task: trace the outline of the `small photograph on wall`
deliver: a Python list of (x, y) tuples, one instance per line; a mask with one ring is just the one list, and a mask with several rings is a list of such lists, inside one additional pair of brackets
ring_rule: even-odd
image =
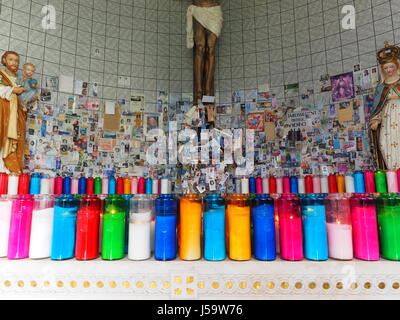
[(332, 93), (332, 101), (335, 102), (352, 99), (355, 98), (354, 82), (353, 77), (353, 72), (343, 74), (334, 76), (331, 77)]
[(143, 130), (144, 135), (146, 135), (152, 130), (161, 128), (162, 124), (162, 115), (158, 113), (146, 113), (144, 116), (144, 126)]
[(247, 117), (247, 128), (250, 129), (258, 131), (263, 131), (264, 129), (264, 114), (262, 113), (249, 113)]
[(50, 90), (48, 89), (43, 89), (42, 87), (41, 91), (40, 100), (43, 102), (51, 102), (52, 98), (52, 95)]
[(44, 87), (51, 90), (56, 91), (58, 90), (58, 84), (59, 78), (57, 77), (49, 76), (45, 76), (44, 79)]
[(325, 75), (321, 75), (320, 82), (321, 88), (321, 92), (328, 92), (332, 90), (332, 87), (329, 74), (323, 74)]

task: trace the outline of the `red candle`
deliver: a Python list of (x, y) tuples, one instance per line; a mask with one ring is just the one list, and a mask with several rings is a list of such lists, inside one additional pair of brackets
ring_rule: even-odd
[(7, 194), (8, 190), (8, 175), (5, 173), (0, 173), (0, 195), (4, 195)]
[(28, 195), (30, 190), (30, 175), (25, 173), (22, 173), (19, 178), (18, 191), (18, 195)]
[(82, 199), (80, 208), (77, 215), (77, 224), (75, 256), (77, 260), (89, 260), (96, 259), (99, 254), (99, 237), (100, 217), (102, 210), (102, 202), (96, 195), (85, 195)]
[(304, 180), (305, 182), (305, 192), (308, 194), (312, 194), (314, 192), (313, 185), (313, 177), (311, 175), (307, 175)]
[(117, 194), (119, 195), (123, 195), (124, 193), (124, 179), (122, 177), (118, 177), (117, 180)]
[(146, 182), (144, 178), (143, 177), (139, 179), (138, 186), (138, 194), (145, 194), (146, 188)]
[(277, 192), (277, 187), (276, 178), (274, 177), (270, 177), (269, 180), (269, 193), (272, 194), (276, 194)]
[(329, 193), (338, 193), (337, 180), (337, 179), (336, 175), (332, 174), (330, 175), (329, 175), (328, 179)]
[(284, 176), (286, 177), (283, 177), (282, 182), (283, 180), (283, 193), (288, 194), (286, 193), (291, 193), (290, 178), (288, 176)]
[[(372, 170), (368, 170), (364, 172), (365, 189), (366, 193), (374, 193), (376, 192), (375, 181), (374, 173)], [(400, 170), (398, 170), (397, 173), (397, 178), (400, 183)]]
[(87, 189), (86, 193), (89, 195), (93, 195), (94, 194), (95, 184), (95, 179), (93, 177), (89, 177), (87, 180)]
[(63, 178), (61, 177), (56, 177), (54, 181), (54, 194), (57, 195), (61, 195), (63, 192)]

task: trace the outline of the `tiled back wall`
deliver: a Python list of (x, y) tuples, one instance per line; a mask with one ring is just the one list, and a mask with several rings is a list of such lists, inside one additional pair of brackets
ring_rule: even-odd
[[(355, 64), (361, 63), (361, 69), (377, 66), (376, 51), (383, 47), (384, 40), (400, 45), (400, 0), (234, 0), (221, 0), (225, 15), (225, 24), (219, 50), (218, 85), (221, 103), (230, 102), (232, 90), (241, 90), (247, 101), (254, 97), (254, 91), (261, 85), (268, 84), (272, 90), (280, 99), (284, 99), (284, 84), (300, 83), (300, 94), (313, 87), (316, 93), (320, 92), (319, 76), (327, 73), (331, 75), (352, 71)], [(341, 12), (343, 5), (354, 5), (356, 12), (356, 30), (342, 30), (341, 21), (344, 16)], [(329, 93), (314, 95), (317, 104), (323, 97), (324, 103), (329, 103)]]
[[(71, 75), (76, 79), (92, 83), (97, 81), (101, 86), (99, 96), (106, 99), (129, 98), (131, 92), (145, 93), (149, 111), (154, 108), (158, 90), (165, 90), (172, 93), (192, 92), (192, 52), (185, 47), (185, 17), (188, 1), (174, 0), (2, 0), (0, 19), (0, 55), (7, 49), (18, 51), (23, 57), (23, 62), (28, 61), (33, 62), (38, 68), (38, 74), (58, 76), (60, 74)], [(43, 30), (42, 25), (42, 7), (49, 4), (56, 8), (56, 30)], [(118, 88), (118, 76), (129, 76), (131, 80), (130, 87)]]
[[(192, 52), (185, 47), (185, 15), (190, 0), (1, 0), (0, 27), (0, 54), (9, 49), (17, 51), (23, 55), (23, 62), (29, 60), (37, 65), (39, 74), (52, 75), (67, 74), (80, 80), (101, 83), (100, 96), (106, 99), (128, 98), (131, 92), (145, 93), (149, 112), (155, 105), (158, 90), (166, 90), (171, 93), (192, 93)], [(384, 40), (400, 44), (400, 0), (220, 0), (225, 16), (225, 22), (219, 45), (216, 83), (220, 103), (230, 103), (232, 91), (241, 90), (246, 100), (250, 100), (260, 85), (268, 84), (280, 99), (285, 99), (283, 85), (300, 82), (300, 94), (311, 87), (318, 93), (320, 75), (327, 73), (333, 75), (352, 70), (354, 64), (361, 63), (362, 68), (376, 66), (375, 52), (382, 47)], [(341, 25), (341, 7), (348, 4), (356, 6), (357, 30), (342, 30)], [(43, 30), (41, 9), (48, 3), (56, 7), (57, 26), (56, 30)], [(130, 88), (118, 88), (118, 76), (130, 76)], [(317, 103), (322, 98), (329, 99), (329, 94), (314, 95)]]

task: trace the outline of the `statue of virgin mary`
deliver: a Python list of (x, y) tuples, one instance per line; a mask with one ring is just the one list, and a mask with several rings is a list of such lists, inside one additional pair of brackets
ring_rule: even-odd
[(385, 47), (377, 53), (377, 57), (380, 65), (381, 77), (381, 82), (376, 89), (373, 109), (370, 124), (370, 130), (369, 134), (371, 146), (371, 151), (376, 168), (385, 170), (400, 169), (400, 47), (392, 46), (385, 42)]

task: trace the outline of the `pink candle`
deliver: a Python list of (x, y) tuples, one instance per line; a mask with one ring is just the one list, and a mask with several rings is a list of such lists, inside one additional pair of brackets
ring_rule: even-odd
[(379, 247), (378, 232), (376, 208), (373, 198), (367, 194), (355, 194), (350, 200), (352, 220), (353, 236), (354, 256), (358, 259), (370, 261), (376, 261), (380, 259)]
[(400, 187), (400, 169), (398, 169), (396, 173), (397, 173), (397, 176), (398, 184)]
[(321, 190), (321, 180), (319, 175), (314, 175), (313, 178), (313, 192), (316, 193), (322, 193)]
[(29, 254), (30, 237), (31, 229), (32, 216), (34, 201), (33, 195), (20, 195), (17, 199), (13, 201), (12, 208), (10, 226), (8, 246), (8, 253), (7, 257), (11, 260), (28, 258)]
[(388, 192), (391, 193), (398, 193), (399, 191), (398, 184), (397, 175), (396, 171), (392, 170), (390, 170), (386, 172), (387, 178), (388, 188)]
[(79, 179), (75, 177), (73, 179), (72, 177), (71, 190), (71, 194), (74, 195), (78, 194), (79, 188)]
[(258, 177), (257, 179), (256, 177), (256, 193), (259, 194), (263, 194), (263, 182), (262, 178)]
[(280, 176), (279, 178), (276, 178), (276, 193), (278, 194), (282, 194), (283, 192), (283, 180)]
[(55, 179), (56, 178), (52, 177), (50, 179), (50, 191), (49, 189), (50, 195), (52, 195), (54, 194), (55, 186)]
[(303, 249), (303, 244), (302, 223), (299, 199), (295, 196), (290, 194), (285, 194), (279, 199), (277, 201), (279, 217), (279, 228), (280, 246), (281, 258), (285, 260), (296, 261), (304, 260)]
[[(372, 170), (368, 170), (364, 172), (364, 177), (366, 193), (374, 193), (376, 192), (375, 181), (374, 173)], [(398, 173), (398, 178), (400, 178), (399, 174)]]
[(290, 178), (286, 176), (285, 177), (284, 176), (282, 180), (283, 182), (283, 193), (291, 193)]
[(327, 230), (329, 249), (329, 256), (334, 259), (343, 260), (351, 260), (353, 257), (352, 234), (352, 226), (347, 224), (333, 223), (327, 223)]
[(109, 191), (109, 179), (106, 177), (102, 179), (102, 194), (107, 195), (108, 195)]
[(131, 188), (131, 194), (135, 195), (138, 194), (138, 180), (135, 176), (133, 179), (132, 177)]
[(63, 178), (61, 177), (57, 177), (55, 178), (54, 187), (54, 194), (57, 195), (61, 195), (63, 192)]

